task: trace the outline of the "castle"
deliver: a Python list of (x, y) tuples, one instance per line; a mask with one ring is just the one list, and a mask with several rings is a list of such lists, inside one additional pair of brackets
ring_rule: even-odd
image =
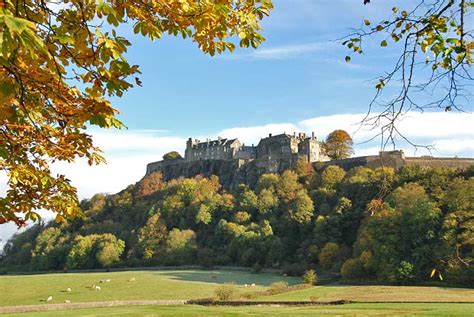
[(239, 159), (243, 160), (264, 159), (270, 161), (274, 160), (279, 161), (284, 160), (291, 164), (291, 163), (302, 159), (308, 162), (324, 161), (328, 159), (322, 151), (321, 142), (318, 141), (313, 132), (310, 137), (304, 133), (282, 134), (273, 136), (272, 134), (265, 138), (261, 139), (258, 145), (247, 146), (241, 143), (237, 138), (233, 139), (224, 139), (219, 137), (217, 140), (208, 140), (201, 142), (200, 140), (189, 138), (186, 144), (185, 157), (185, 161), (208, 160), (230, 160)]
[(213, 140), (202, 141), (190, 138), (186, 141), (185, 159), (166, 160), (150, 163), (147, 167), (147, 174), (157, 171), (162, 171), (165, 175), (167, 170), (176, 169), (176, 166), (193, 166), (220, 162), (228, 165), (233, 164), (239, 168), (251, 162), (256, 166), (261, 173), (277, 173), (294, 166), (300, 159), (310, 163), (326, 161), (330, 159), (323, 153), (322, 144), (314, 135), (308, 136), (304, 133), (296, 133), (290, 134), (284, 133), (277, 135), (268, 134), (269, 136), (261, 139), (257, 146), (248, 146), (242, 143), (236, 138), (232, 139), (220, 138)]
[(148, 164), (146, 174), (150, 174), (154, 172), (161, 172), (165, 180), (175, 179), (181, 177), (193, 177), (197, 175), (202, 175), (206, 176), (217, 175), (224, 187), (229, 188), (235, 187), (242, 183), (252, 185), (256, 184), (260, 175), (267, 173), (280, 173), (287, 169), (294, 167), (298, 161), (302, 160), (312, 164), (315, 169), (323, 169), (329, 165), (337, 165), (347, 170), (357, 166), (364, 166), (372, 168), (387, 166), (398, 169), (404, 166), (417, 165), (424, 167), (442, 167), (454, 169), (466, 169), (474, 164), (474, 158), (437, 158), (429, 156), (415, 157), (405, 157), (403, 151), (382, 151), (377, 155), (363, 156), (337, 160), (330, 160), (324, 152), (322, 142), (318, 141), (313, 132), (310, 137), (303, 133), (296, 133), (290, 134), (284, 133), (277, 135), (270, 134), (266, 137), (261, 139), (257, 146), (248, 146), (242, 143), (237, 139), (219, 138), (211, 140), (202, 141), (190, 138), (186, 141), (185, 157), (177, 159), (154, 162)]

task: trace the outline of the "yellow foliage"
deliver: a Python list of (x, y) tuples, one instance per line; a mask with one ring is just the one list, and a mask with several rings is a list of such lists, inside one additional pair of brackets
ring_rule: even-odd
[(63, 175), (52, 176), (48, 165), (55, 161), (73, 162), (76, 157), (85, 157), (91, 165), (105, 161), (86, 130), (86, 125), (95, 125), (105, 128), (120, 128), (124, 126), (116, 117), (118, 112), (108, 100), (113, 96), (120, 96), (135, 84), (140, 85), (138, 65), (130, 65), (125, 58), (130, 42), (116, 33), (116, 28), (126, 23), (133, 26), (133, 32), (155, 40), (166, 34), (190, 38), (205, 53), (212, 55), (234, 49), (236, 40), (241, 47), (257, 47), (264, 39), (260, 32), (260, 22), (273, 6), (270, 0), (238, 1), (226, 0), (216, 1), (212, 0), (98, 1), (70, 0), (54, 5), (47, 1), (18, 1), (9, 0), (0, 2), (0, 169), (7, 172), (9, 189), (5, 197), (0, 197), (0, 224), (11, 220), (22, 226), (27, 219), (38, 220), (39, 216), (32, 211), (39, 209), (51, 210), (57, 214), (56, 221), (78, 214), (76, 190)]

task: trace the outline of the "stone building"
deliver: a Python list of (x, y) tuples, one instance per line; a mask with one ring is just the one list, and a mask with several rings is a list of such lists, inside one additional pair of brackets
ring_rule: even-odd
[(273, 137), (271, 133), (267, 138), (263, 138), (259, 143), (257, 147), (257, 158), (281, 159), (285, 159), (289, 160), (302, 158), (309, 162), (314, 162), (322, 160), (326, 160), (326, 156), (323, 154), (320, 142), (316, 138), (313, 132), (311, 137), (307, 137), (305, 133), (300, 133), (288, 134), (284, 133)]
[(219, 137), (217, 140), (208, 140), (201, 142), (200, 140), (189, 138), (186, 144), (185, 157), (185, 161), (208, 160), (230, 160), (235, 159), (237, 153), (241, 148), (241, 142), (237, 139), (228, 139)]
[(311, 137), (307, 137), (305, 133), (300, 133), (288, 134), (284, 133), (275, 136), (269, 135), (268, 137), (261, 139), (258, 145), (247, 146), (243, 144), (237, 139), (231, 139), (219, 138), (216, 140), (208, 140), (201, 142), (200, 140), (189, 138), (186, 145), (185, 156), (185, 161), (208, 160), (232, 160), (236, 159), (247, 160), (259, 159), (265, 161), (284, 161), (286, 165), (291, 165), (299, 159), (303, 159), (309, 162), (323, 161), (328, 159), (323, 153), (320, 142), (316, 138), (313, 133)]

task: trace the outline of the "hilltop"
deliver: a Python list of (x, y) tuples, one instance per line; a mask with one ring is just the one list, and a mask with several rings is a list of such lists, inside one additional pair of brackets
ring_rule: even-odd
[[(320, 273), (340, 276), (347, 281), (377, 281), (383, 283), (413, 284), (443, 279), (443, 283), (473, 286), (473, 267), (465, 264), (473, 259), (472, 237), (474, 230), (471, 216), (474, 211), (474, 171), (473, 167), (462, 170), (405, 165), (395, 169), (391, 167), (355, 167), (345, 170), (339, 166), (326, 164), (314, 170), (314, 164), (300, 160), (295, 166), (280, 173), (266, 173), (259, 176), (254, 184), (242, 183), (234, 188), (225, 188), (216, 175), (165, 180), (161, 172), (150, 172), (139, 182), (114, 195), (97, 194), (92, 199), (82, 201), (81, 206), (84, 216), (58, 224), (36, 225), (12, 238), (7, 244), (0, 266), (3, 271), (20, 270), (58, 270), (165, 265), (197, 264), (209, 267), (216, 265), (246, 266), (258, 271), (263, 268), (279, 269), (290, 275), (300, 275), (309, 268), (314, 268)], [(435, 277), (429, 277), (435, 268)]]

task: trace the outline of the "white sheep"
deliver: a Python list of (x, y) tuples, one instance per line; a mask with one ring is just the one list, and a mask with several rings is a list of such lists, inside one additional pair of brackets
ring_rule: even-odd
[(131, 282), (135, 282), (136, 280), (135, 276), (134, 278), (133, 276), (132, 279), (131, 277), (129, 281)]
[(101, 283), (105, 283), (105, 279), (102, 279), (98, 282)]
[(46, 302), (49, 302), (53, 300), (53, 298), (54, 297), (50, 296), (46, 299)]
[(69, 300), (65, 300), (65, 303), (71, 303), (71, 301)]
[(71, 288), (67, 288), (66, 290), (67, 292), (71, 292), (73, 290)]
[(243, 285), (246, 287), (248, 287), (248, 284)]
[(106, 279), (105, 282), (108, 283), (112, 281), (110, 279)]
[(254, 287), (257, 285), (254, 283), (252, 283), (251, 286)]
[(95, 290), (98, 291), (102, 290), (101, 289), (101, 287), (99, 286), (95, 286)]

